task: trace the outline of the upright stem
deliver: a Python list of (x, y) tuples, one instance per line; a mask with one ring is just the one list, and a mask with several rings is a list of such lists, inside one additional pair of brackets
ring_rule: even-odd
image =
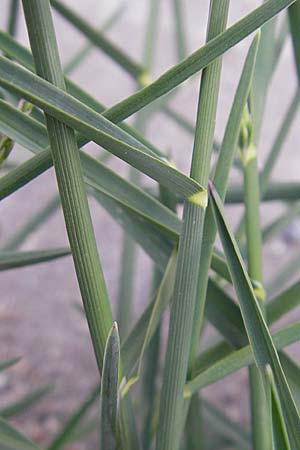
[[(65, 221), (76, 272), (99, 370), (101, 371), (103, 355), (107, 336), (111, 327), (112, 317), (104, 279), (100, 263), (84, 185), (81, 164), (74, 131), (57, 120), (45, 114), (46, 121), (58, 186), (60, 194)], [(49, 0), (23, 0), (23, 5), (31, 47), (37, 72), (40, 76), (65, 91), (65, 82), (61, 68), (50, 8)]]
[(7, 32), (12, 36), (14, 36), (16, 33), (18, 16), (19, 8), (19, 0), (10, 0), (9, 11), (9, 13), (7, 25)]
[[(262, 239), (260, 227), (260, 214), (259, 210), (260, 204), (259, 177), (257, 166), (257, 156), (256, 147), (253, 141), (251, 117), (246, 106), (243, 122), (241, 128), (240, 153), (244, 171), (245, 201), (245, 209), (247, 249), (248, 272), (254, 286), (254, 291), (264, 314), (265, 314), (265, 295), (263, 286), (262, 257)], [(271, 442), (269, 418), (269, 410), (261, 375), (257, 367), (253, 364), (249, 369), (251, 409), (253, 449), (258, 450), (264, 449), (271, 450)]]
[[(157, 450), (177, 450), (179, 446), (182, 427), (180, 425), (181, 416), (184, 404), (183, 390), (187, 375), (188, 361), (198, 277), (204, 219), (207, 202), (207, 192), (192, 196), (184, 205), (182, 232), (179, 241), (179, 246), (173, 302), (171, 311), (168, 340), (160, 407), (160, 413), (157, 437)], [(221, 60), (217, 59), (202, 72), (197, 118), (197, 123), (191, 170), (191, 176), (203, 186), (207, 186), (213, 140), (221, 67)], [(229, 5), (229, 0), (211, 0), (207, 41), (223, 31), (226, 25)]]

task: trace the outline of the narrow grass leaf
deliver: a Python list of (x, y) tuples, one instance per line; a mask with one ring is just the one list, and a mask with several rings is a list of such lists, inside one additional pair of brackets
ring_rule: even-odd
[(10, 425), (7, 422), (0, 418), (0, 440), (1, 450), (41, 450), (41, 448), (39, 447)]
[(289, 7), (288, 11), (288, 15), (290, 30), (292, 41), (293, 47), (294, 59), (296, 67), (296, 73), (297, 73), (299, 88), (300, 86), (300, 33), (299, 29), (300, 13), (300, 2), (296, 1)]
[(274, 322), (281, 318), (284, 315), (300, 304), (300, 280), (298, 280), (278, 295), (270, 300), (268, 304), (268, 319), (270, 322)]
[[(184, 203), (183, 218), (183, 226), (179, 241), (177, 266), (173, 300), (170, 317), (167, 348), (160, 405), (160, 411), (157, 435), (156, 450), (178, 450), (180, 441), (180, 435), (184, 428), (185, 419), (183, 413), (188, 408), (184, 407), (182, 394), (186, 378), (189, 372), (189, 352), (191, 341), (196, 299), (197, 283), (200, 272), (200, 259), (204, 221), (207, 204), (206, 195), (201, 202), (194, 202), (192, 197)], [(210, 163), (213, 141), (222, 63), (220, 58), (204, 69), (202, 74), (198, 99), (198, 104), (196, 124), (196, 132), (194, 142), (190, 176), (206, 188), (209, 175)], [(207, 33), (207, 42), (222, 32), (226, 27), (229, 5), (229, 0), (215, 1), (210, 2), (209, 19)]]
[(70, 250), (67, 248), (56, 248), (58, 249), (53, 249), (30, 251), (21, 251), (23, 252), (10, 251), (0, 252), (0, 271), (3, 271), (33, 265), (58, 259), (59, 258), (70, 255)]
[(48, 385), (37, 389), (27, 394), (22, 398), (12, 403), (7, 406), (0, 409), (0, 417), (7, 419), (11, 417), (15, 417), (15, 416), (27, 411), (31, 407), (38, 403), (46, 395), (53, 389), (53, 385)]
[(230, 27), (225, 31), (212, 39), (205, 45), (193, 53), (181, 62), (167, 71), (151, 84), (123, 100), (111, 108), (111, 112), (119, 117), (120, 120), (133, 114), (158, 98), (169, 92), (187, 79), (207, 66), (213, 61), (256, 30), (279, 13), (284, 9), (292, 4), (296, 0), (268, 0)]
[(273, 373), (271, 367), (267, 364), (266, 371), (266, 375), (270, 388), (271, 417), (272, 429), (272, 434), (273, 450), (291, 450), (288, 438), (285, 424), (285, 420), (282, 409)]
[(13, 366), (19, 362), (21, 358), (16, 358), (12, 359), (0, 362), (0, 372), (1, 372)]
[(120, 344), (117, 324), (114, 323), (108, 336), (103, 359), (103, 367), (101, 383), (100, 404), (100, 449), (117, 450), (117, 414), (118, 392), (119, 363), (120, 361)]
[(0, 57), (0, 84), (9, 87), (33, 103), (41, 107), (47, 113), (71, 127), (77, 130), (115, 155), (157, 181), (164, 186), (187, 197), (204, 190), (197, 182), (191, 179), (161, 159), (145, 146), (101, 115), (63, 91), (2, 57)]
[[(106, 339), (112, 320), (111, 311), (102, 270), (99, 259), (98, 252), (85, 191), (79, 155), (74, 133), (71, 129), (49, 116), (45, 115), (55, 168), (69, 240), (78, 281), (85, 309), (95, 354), (99, 370), (101, 371), (102, 361)], [(54, 29), (48, 0), (43, 0), (37, 3), (30, 0), (25, 0), (23, 4), (28, 33), (37, 71), (40, 75), (64, 90), (65, 86), (63, 75), (61, 69)]]
[(293, 399), (276, 350), (261, 312), (250, 281), (246, 271), (236, 243), (228, 227), (222, 211), (222, 205), (217, 193), (211, 184), (210, 187), (210, 197), (219, 233), (228, 263), (234, 287), (235, 287), (240, 304), (241, 311), (251, 347), (253, 351), (256, 363), (262, 374), (265, 379), (265, 367), (268, 363), (273, 370), (283, 409), (286, 418), (288, 431), (291, 442), (295, 449), (300, 449), (300, 418)]
[[(66, 443), (70, 442), (73, 438), (78, 428), (80, 423), (87, 414), (88, 412), (100, 395), (100, 384), (97, 384), (96, 387), (93, 387), (84, 400), (79, 406), (71, 415), (67, 420), (47, 447), (47, 450), (59, 450), (65, 447)], [(97, 425), (99, 428), (99, 419), (97, 419)]]
[[(23, 66), (33, 72), (35, 72), (32, 56), (30, 52), (13, 38), (0, 30), (0, 47), (3, 51), (3, 52)], [(68, 78), (65, 78), (67, 89), (68, 92), (83, 103), (99, 113), (104, 113), (106, 118), (114, 123), (120, 122), (115, 114), (110, 114), (109, 110), (101, 103)], [(122, 129), (136, 138), (136, 139), (149, 148), (156, 154), (161, 157), (165, 155), (136, 130), (125, 123), (119, 125)]]
[[(225, 196), (229, 175), (237, 145), (241, 121), (245, 105), (248, 97), (253, 76), (259, 42), (259, 34), (257, 34), (254, 39), (249, 49), (235, 95), (226, 126), (224, 136), (220, 148), (214, 174), (214, 182), (223, 199)], [(210, 205), (208, 205), (204, 226), (204, 234), (205, 238), (202, 245), (200, 264), (201, 269), (198, 280), (196, 305), (190, 355), (190, 365), (192, 369), (199, 343), (199, 338), (202, 325), (203, 315), (206, 298), (206, 290), (211, 259), (212, 252), (217, 230), (214, 220), (213, 213)]]
[(51, 0), (51, 3), (56, 10), (68, 21), (87, 38), (97, 47), (101, 49), (108, 56), (117, 63), (132, 76), (136, 80), (142, 82), (147, 75), (147, 73), (141, 65), (137, 63), (109, 40), (99, 31), (94, 28), (78, 14), (73, 10), (58, 0)]
[(126, 393), (131, 386), (139, 380), (141, 374), (143, 358), (146, 350), (157, 328), (163, 313), (171, 299), (173, 293), (177, 256), (177, 250), (173, 250), (167, 267), (157, 292), (151, 313), (147, 325), (145, 336), (143, 340), (140, 353), (135, 365), (137, 366), (136, 368), (126, 381), (126, 383), (122, 389), (122, 396)]
[[(218, 360), (208, 367), (196, 374), (194, 378), (185, 385), (184, 395), (187, 397), (201, 389), (226, 377), (246, 366), (253, 364), (255, 360), (254, 354), (250, 345), (246, 345), (246, 346), (234, 351), (225, 357)], [(271, 335), (277, 349), (279, 350), (299, 340), (300, 332), (300, 328), (299, 324), (293, 324)]]

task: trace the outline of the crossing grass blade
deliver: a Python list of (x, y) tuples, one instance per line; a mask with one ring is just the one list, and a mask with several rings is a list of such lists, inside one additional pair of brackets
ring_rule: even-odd
[(117, 115), (120, 120), (133, 114), (163, 95), (169, 92), (196, 73), (208, 66), (213, 61), (246, 37), (258, 29), (264, 24), (293, 3), (296, 0), (268, 0), (230, 27), (225, 31), (189, 56), (181, 62), (167, 71), (151, 84), (123, 100), (111, 108), (112, 113)]
[[(250, 344), (232, 352), (228, 355), (219, 359), (211, 365), (200, 371), (200, 373), (196, 374), (194, 378), (185, 385), (184, 396), (188, 397), (204, 387), (216, 382), (246, 366), (253, 364), (255, 361), (255, 357)], [(272, 334), (272, 339), (277, 350), (279, 350), (299, 340), (299, 335), (300, 331), (299, 324), (294, 324)]]
[(266, 368), (266, 375), (270, 388), (270, 402), (271, 416), (272, 430), (272, 434), (273, 450), (291, 450), (286, 429), (284, 417), (277, 389), (273, 373), (271, 367), (268, 365)]
[[(273, 181), (275, 182), (270, 182), (268, 187), (262, 196), (261, 201), (263, 202), (286, 201), (295, 201), (299, 200), (300, 192), (300, 182), (295, 182)], [(228, 190), (226, 196), (225, 202), (229, 204), (236, 204), (243, 203), (244, 195), (244, 187), (239, 185), (231, 185)]]
[[(47, 446), (47, 450), (59, 450), (65, 446), (71, 439), (79, 425), (92, 406), (100, 396), (100, 384), (98, 384), (92, 388), (92, 389), (84, 400), (79, 406), (71, 415), (66, 422)], [(97, 419), (97, 427), (99, 421)]]
[(265, 365), (270, 364), (274, 374), (282, 406), (286, 420), (288, 432), (291, 443), (295, 449), (300, 448), (300, 418), (293, 399), (284, 373), (271, 337), (261, 312), (250, 281), (247, 272), (246, 272), (237, 246), (225, 220), (222, 210), (222, 205), (217, 193), (211, 183), (210, 188), (210, 197), (219, 233), (227, 260), (233, 283), (238, 297), (243, 319), (251, 347), (253, 351), (256, 363), (261, 372), (263, 380), (265, 377)]
[(295, 203), (288, 204), (284, 212), (271, 222), (262, 229), (262, 239), (264, 244), (287, 228), (288, 225), (296, 218), (300, 215), (300, 204), (295, 202)]
[[(5, 54), (32, 72), (35, 72), (35, 70), (32, 56), (30, 52), (13, 38), (0, 30), (0, 47)], [(67, 90), (69, 93), (83, 103), (99, 113), (104, 113), (106, 118), (114, 123), (120, 122), (115, 114), (110, 114), (109, 109), (85, 91), (78, 85), (66, 77), (65, 79)], [(125, 123), (118, 125), (125, 131), (133, 136), (139, 141), (159, 156), (167, 158), (165, 154), (151, 143), (134, 128)]]
[(173, 250), (166, 270), (156, 294), (155, 299), (147, 325), (145, 336), (143, 339), (141, 350), (137, 360), (135, 360), (136, 370), (134, 370), (126, 381), (126, 383), (122, 389), (122, 396), (134, 384), (139, 380), (141, 373), (143, 358), (146, 350), (157, 328), (163, 313), (171, 299), (173, 292), (175, 278), (175, 274), (177, 255), (177, 251)]
[[(94, 46), (88, 39), (87, 41), (65, 65), (64, 64), (63, 70), (66, 75), (71, 73), (79, 66), (80, 66), (90, 53)], [(116, 8), (101, 26), (101, 33), (105, 32), (112, 28), (118, 21), (121, 17), (124, 12), (125, 8), (125, 4), (121, 3), (119, 6), (118, 4)]]
[(43, 450), (35, 444), (1, 418), (0, 419), (0, 436), (1, 450)]
[[(196, 298), (197, 282), (200, 272), (200, 260), (204, 221), (207, 204), (207, 195), (201, 197), (202, 202), (194, 202), (192, 197), (184, 203), (183, 218), (183, 226), (179, 241), (176, 275), (173, 300), (170, 318), (166, 356), (160, 405), (160, 415), (157, 433), (156, 450), (175, 450), (179, 447), (181, 430), (176, 424), (181, 420), (184, 426), (182, 391), (189, 371), (189, 352), (191, 341)], [(190, 173), (191, 177), (206, 187), (209, 174), (210, 163), (213, 141), (217, 105), (222, 63), (220, 58), (205, 69), (202, 75), (199, 93), (195, 135)], [(212, 1), (210, 5), (209, 20), (207, 32), (207, 41), (211, 40), (225, 29), (228, 15), (229, 1), (223, 0), (219, 3)]]
[(114, 323), (108, 336), (104, 354), (100, 398), (100, 448), (111, 450), (115, 450), (118, 448), (117, 441), (117, 415), (118, 393), (119, 374), (120, 352), (120, 344), (117, 324)]
[(298, 79), (298, 85), (300, 82), (300, 46), (299, 42), (300, 36), (299, 28), (300, 14), (300, 5), (299, 1), (295, 1), (288, 9), (288, 16), (291, 36), (292, 40), (294, 57), (296, 67), (296, 71)]
[[(88, 205), (83, 180), (78, 150), (74, 132), (58, 121), (46, 115), (46, 120), (54, 163), (71, 250), (85, 309), (98, 366), (101, 371), (105, 342), (112, 320), (109, 302), (102, 270), (100, 263)], [(60, 63), (53, 24), (48, 0), (42, 0), (37, 4), (33, 1), (25, 0), (23, 5), (30, 42), (34, 56), (37, 72), (43, 77), (64, 89), (65, 85)]]
[(274, 298), (272, 298), (268, 304), (268, 319), (270, 322), (274, 322), (281, 318), (285, 314), (287, 313), (300, 303), (300, 280), (294, 283)]
[[(224, 198), (226, 191), (229, 174), (236, 149), (243, 112), (248, 97), (253, 76), (259, 42), (259, 35), (257, 35), (250, 46), (233, 102), (225, 130), (224, 137), (219, 150), (217, 163), (215, 168), (214, 177), (214, 181), (220, 193), (222, 198)], [(190, 365), (192, 369), (199, 343), (199, 338), (202, 325), (203, 314), (206, 296), (206, 289), (213, 247), (217, 231), (211, 207), (208, 204), (204, 226), (204, 233), (205, 239), (201, 251), (201, 258), (200, 263), (201, 269), (198, 281), (196, 306), (190, 355)]]
[(17, 24), (19, 13), (19, 0), (10, 0), (9, 11), (8, 19), (7, 24), (7, 30), (9, 34), (13, 36), (16, 34), (17, 28)]
[(0, 372), (1, 372), (13, 366), (19, 362), (20, 360), (20, 358), (13, 358), (15, 359), (11, 359), (4, 361), (0, 362)]
[(56, 249), (52, 249), (32, 251), (24, 251), (20, 252), (14, 251), (10, 251), (0, 252), (0, 271), (4, 271), (12, 269), (20, 268), (41, 263), (46, 262), (70, 255), (70, 250), (67, 248), (58, 248)]
[(55, 194), (45, 205), (34, 214), (30, 218), (27, 222), (15, 230), (10, 237), (6, 240), (5, 244), (2, 248), (2, 251), (11, 251), (15, 250), (26, 241), (26, 239), (48, 219), (49, 219), (54, 212), (60, 207), (60, 199), (58, 194)]
[(51, 3), (56, 10), (79, 31), (94, 44), (94, 46), (100, 49), (108, 56), (117, 63), (137, 81), (143, 84), (143, 80), (147, 78), (148, 75), (146, 70), (127, 55), (109, 40), (105, 37), (103, 33), (90, 26), (89, 23), (73, 10), (58, 0), (51, 0)]
[[(82, 165), (86, 183), (103, 193), (109, 195), (121, 205), (128, 207), (134, 212), (138, 212), (145, 218), (151, 218), (152, 212), (157, 216), (150, 220), (166, 231), (166, 235), (177, 241), (181, 228), (181, 222), (172, 211), (165, 207), (143, 191), (124, 180), (104, 166), (98, 161), (81, 152), (80, 153)], [(45, 150), (49, 142), (45, 127), (32, 118), (26, 115), (17, 109), (0, 100), (0, 130), (4, 132), (21, 145), (37, 154), (37, 158), (39, 161), (39, 152), (44, 152), (43, 160), (50, 161), (51, 155), (49, 150)], [(40, 166), (33, 161), (30, 163), (29, 161), (24, 163), (17, 168), (2, 177), (0, 181), (0, 196), (3, 198), (13, 192), (20, 186), (27, 182), (31, 181), (40, 170)], [(214, 251), (212, 261), (212, 269), (228, 281), (231, 281), (229, 273), (223, 258)], [(31, 164), (39, 169), (33, 172)], [(169, 249), (167, 255), (167, 259), (169, 255)]]
[(48, 385), (40, 388), (36, 389), (28, 394), (27, 394), (22, 398), (12, 403), (7, 406), (0, 409), (0, 417), (6, 419), (14, 417), (27, 411), (31, 407), (37, 403), (46, 395), (53, 390), (53, 385)]
[(201, 185), (188, 177), (163, 160), (157, 157), (152, 151), (101, 115), (88, 107), (65, 92), (33, 74), (0, 57), (0, 85), (9, 86), (12, 90), (17, 91), (25, 98), (39, 106), (56, 119), (75, 129), (134, 167), (151, 177), (167, 188), (175, 191), (187, 197), (202, 191)]

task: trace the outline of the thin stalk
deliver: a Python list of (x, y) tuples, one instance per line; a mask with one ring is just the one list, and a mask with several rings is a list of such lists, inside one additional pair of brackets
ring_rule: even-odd
[[(156, 381), (158, 372), (160, 351), (161, 327), (159, 324), (150, 342), (145, 355), (145, 365), (142, 390), (143, 388), (143, 409), (145, 413), (144, 427), (143, 428), (142, 437), (143, 449), (148, 450), (151, 448), (152, 434), (152, 426), (156, 400)], [(161, 272), (154, 268), (152, 284), (153, 290), (156, 290), (160, 283), (161, 279)]]
[[(226, 193), (228, 179), (235, 153), (239, 134), (239, 129), (245, 104), (248, 96), (253, 75), (259, 38), (257, 34), (250, 47), (238, 85), (226, 127), (223, 140), (221, 145), (213, 179), (220, 195), (224, 198)], [(190, 353), (190, 372), (192, 372), (198, 350), (200, 333), (202, 328), (204, 308), (206, 301), (206, 294), (208, 281), (209, 271), (211, 265), (213, 248), (216, 236), (217, 229), (214, 220), (213, 213), (210, 203), (205, 217), (204, 232), (205, 239), (202, 244), (201, 257), (200, 261), (201, 271), (198, 278), (197, 297), (194, 319), (193, 329)]]
[[(90, 53), (94, 47), (93, 43), (88, 40), (64, 66), (63, 70), (66, 75), (72, 72), (79, 66), (80, 66)], [(121, 4), (108, 18), (101, 27), (101, 33), (107, 31), (114, 26), (124, 11), (124, 4)]]
[[(300, 196), (300, 182), (271, 182), (260, 200), (264, 202), (281, 201), (298, 201)], [(231, 204), (239, 204), (243, 203), (244, 199), (244, 187), (240, 185), (232, 185), (228, 190), (226, 197), (226, 203)]]
[(298, 85), (300, 88), (300, 41), (299, 43), (300, 37), (299, 25), (300, 17), (300, 1), (298, 0), (292, 4), (288, 9), (288, 15), (290, 32), (292, 40), (293, 48), (294, 59), (296, 68), (296, 72), (298, 80)]
[[(262, 239), (260, 227), (260, 214), (259, 209), (260, 203), (259, 178), (257, 164), (257, 154), (256, 147), (253, 141), (252, 117), (246, 105), (244, 117), (241, 127), (240, 144), (240, 154), (244, 171), (245, 199), (245, 212), (247, 251), (248, 271), (254, 286), (254, 290), (262, 312), (265, 314), (265, 294), (263, 286), (262, 259)], [(258, 368), (253, 364), (249, 369), (252, 430), (253, 450), (259, 450), (264, 449), (271, 450), (271, 441), (269, 417), (269, 410), (263, 382)]]
[[(133, 239), (126, 233), (123, 236), (122, 249), (121, 264), (119, 288), (118, 301), (118, 310), (117, 315), (121, 336), (126, 336), (130, 326), (132, 311), (133, 285), (133, 279), (135, 271), (135, 267), (136, 245)], [(148, 18), (145, 33), (145, 40), (143, 52), (143, 63), (149, 72), (153, 60), (155, 39), (157, 35), (157, 29), (159, 13), (160, 0), (150, 0), (149, 7)], [(145, 134), (146, 126), (150, 114), (142, 111), (137, 116), (135, 123), (135, 127), (141, 134)], [(136, 169), (131, 167), (129, 173), (129, 181), (137, 186), (140, 181), (140, 174)]]
[[(160, 407), (160, 412), (157, 436), (157, 450), (178, 450), (180, 441), (180, 433), (183, 428), (180, 424), (184, 404), (183, 391), (188, 369), (188, 356), (190, 344), (196, 295), (197, 281), (199, 273), (201, 246), (204, 220), (207, 203), (207, 191), (204, 195), (191, 197), (184, 205), (182, 232), (180, 236), (174, 293), (170, 319), (169, 331)], [(221, 69), (221, 60), (217, 59), (202, 72), (197, 118), (197, 123), (190, 176), (206, 187), (208, 182), (210, 163), (213, 141), (215, 119)], [(212, 0), (211, 5), (207, 37), (208, 41), (223, 31), (226, 26), (229, 4), (228, 0)]]
[[(263, 169), (260, 173), (260, 195), (261, 199), (262, 199), (268, 187), (271, 176), (275, 165), (278, 159), (283, 148), (283, 145), (287, 137), (299, 107), (299, 90), (297, 89), (287, 110), (284, 116), (280, 127), (275, 137), (274, 141), (264, 165)], [(237, 227), (235, 235), (238, 241), (241, 241), (244, 235), (245, 229), (245, 218), (244, 214), (243, 214)]]
[[(86, 195), (78, 150), (74, 131), (46, 114), (46, 121), (54, 164), (72, 255), (85, 310), (98, 367), (101, 372), (104, 350), (107, 336), (111, 327), (112, 317), (102, 269), (100, 263)], [(49, 0), (23, 0), (23, 7), (32, 51), (37, 72), (41, 76), (65, 91), (65, 82), (61, 68), (50, 8)]]
[(184, 27), (183, 19), (183, 15), (182, 0), (173, 0), (172, 2), (173, 6), (173, 10), (175, 21), (175, 26), (176, 48), (178, 61), (182, 60), (186, 57), (187, 53), (187, 48), (186, 35)]
[(59, 195), (55, 194), (37, 213), (32, 215), (26, 224), (19, 229), (17, 229), (9, 239), (7, 239), (5, 244), (1, 250), (6, 251), (11, 251), (17, 249), (40, 225), (50, 218), (51, 215), (59, 208), (60, 204), (60, 199)]
[(110, 114), (116, 115), (119, 121), (124, 120), (125, 116), (128, 117), (169, 92), (193, 75), (206, 67), (216, 59), (250, 34), (258, 29), (265, 23), (296, 0), (268, 0), (260, 6), (252, 11), (225, 31), (205, 45), (197, 50), (182, 61), (165, 72), (159, 78), (142, 89), (117, 103), (110, 109)]
[(10, 0), (9, 11), (8, 19), (7, 24), (7, 32), (12, 36), (16, 35), (17, 28), (17, 24), (19, 12), (19, 0)]
[(135, 80), (141, 84), (144, 84), (144, 82), (147, 77), (147, 72), (141, 65), (137, 63), (120, 49), (106, 38), (102, 33), (92, 27), (79, 15), (73, 10), (58, 0), (51, 0), (51, 3), (58, 12), (78, 30), (82, 33), (97, 47), (98, 47), (132, 76)]

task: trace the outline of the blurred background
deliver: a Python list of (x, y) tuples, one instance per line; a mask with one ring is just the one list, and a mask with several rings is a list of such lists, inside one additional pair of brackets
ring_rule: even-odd
[[(85, 321), (76, 306), (81, 302), (71, 257), (67, 257), (49, 263), (3, 272), (1, 276), (0, 329), (0, 360), (21, 356), (21, 361), (13, 368), (0, 374), (0, 402), (1, 408), (30, 390), (46, 384), (53, 384), (54, 388), (36, 407), (14, 419), (15, 423), (32, 438), (43, 443), (53, 435), (61, 423), (84, 396), (97, 378), (97, 371)], [(61, 209), (53, 206), (57, 187), (52, 169), (0, 203), (0, 248), (9, 245), (11, 238), (42, 210), (52, 208), (51, 218), (28, 235), (19, 248), (26, 250), (34, 250), (68, 245)], [(105, 33), (108, 37), (136, 61), (142, 61), (146, 22), (151, 0), (109, 0), (64, 0), (65, 4), (71, 7), (97, 29), (101, 29), (113, 15), (118, 17)], [(95, 47), (88, 51), (83, 63), (70, 72), (69, 76), (98, 100), (109, 106), (136, 90), (136, 83), (114, 62)], [(274, 140), (274, 135), (280, 124), (296, 89), (296, 80), (290, 40), (287, 39), (268, 92), (259, 148), (259, 163), (261, 167)], [(118, 295), (119, 273), (123, 232), (104, 210), (91, 199), (90, 203), (100, 256), (111, 301), (115, 306)], [(169, 153), (179, 168), (188, 172), (194, 136), (176, 124), (172, 119), (157, 107), (149, 116), (146, 129), (147, 136), (156, 146)], [(222, 139), (224, 128), (249, 43), (248, 38), (226, 53), (223, 59), (223, 68), (216, 127), (216, 140)], [(151, 76), (154, 78), (178, 61), (175, 37), (175, 19), (172, 0), (161, 0), (159, 18)], [(249, 414), (243, 388), (246, 372), (240, 372), (223, 383), (204, 389), (204, 395), (220, 406), (226, 405), (226, 411), (233, 419), (247, 421)], [(300, 222), (296, 218), (291, 225), (269, 242), (264, 251), (264, 270), (267, 283), (279, 268), (275, 260), (284, 263), (299, 252), (300, 234)], [(183, 21), (187, 38), (186, 50), (187, 55), (205, 43), (205, 39), (209, 0), (182, 0)], [(299, 113), (291, 128), (273, 175), (274, 180), (299, 181)], [(63, 68), (71, 69), (70, 64), (80, 49), (86, 46), (86, 39), (54, 10), (53, 14)], [(194, 125), (198, 98), (199, 76), (195, 76), (178, 89), (170, 98), (168, 106)], [(134, 314), (132, 324), (149, 299), (151, 260), (137, 247), (138, 269), (134, 291)], [(246, 0), (242, 2), (231, 2), (229, 25), (260, 4), (260, 0)], [(267, 224), (282, 211), (281, 204), (275, 203), (264, 204), (261, 211), (263, 224)], [(16, 35), (17, 40), (28, 47), (28, 42), (22, 10), (20, 5)], [(30, 153), (16, 145), (8, 161), (18, 163), (27, 159)], [(107, 164), (124, 176), (128, 176), (128, 166), (112, 157)], [(0, 29), (6, 29), (9, 0), (1, 0)], [(227, 207), (228, 216), (232, 224), (237, 222), (241, 209), (237, 206)], [(100, 149), (93, 143), (87, 149), (94, 155), (100, 154)], [(88, 449), (79, 443), (69, 448), (75, 450)], [(232, 182), (240, 181), (239, 175), (232, 170)], [(278, 29), (283, 18), (281, 14)]]

